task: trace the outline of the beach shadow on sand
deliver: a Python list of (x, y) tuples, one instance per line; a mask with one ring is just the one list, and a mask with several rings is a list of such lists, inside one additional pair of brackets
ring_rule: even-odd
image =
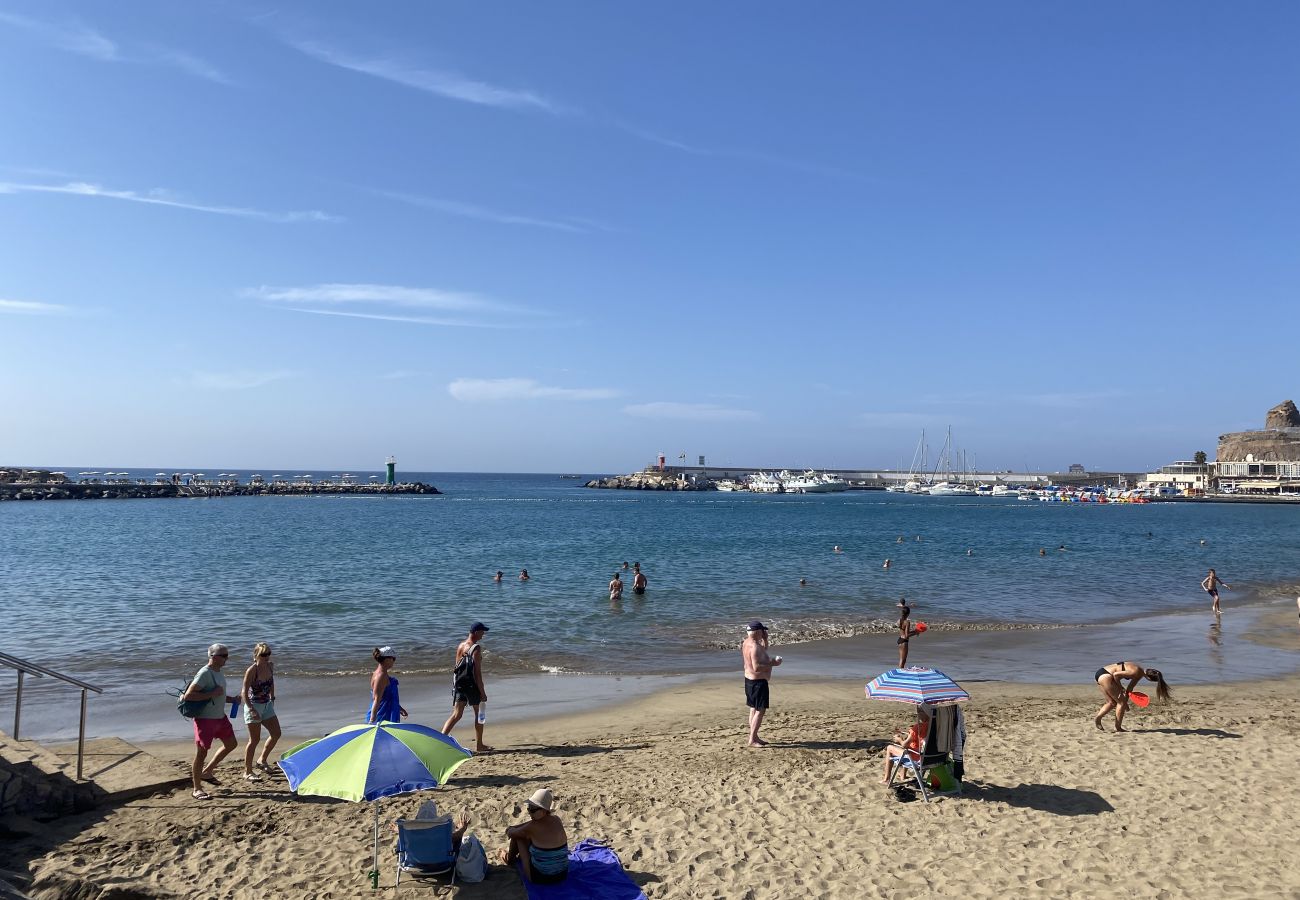
[(808, 741), (768, 741), (769, 748), (818, 750), (833, 751), (864, 751), (868, 753), (876, 753), (882, 751), (890, 742), (882, 739), (861, 739), (857, 740), (825, 741), (812, 740)]
[(556, 781), (556, 775), (533, 775), (524, 777), (513, 775), (479, 775), (469, 776), (458, 774), (448, 784), (448, 786), (463, 787), (495, 787), (521, 785), (537, 782)]
[(518, 752), (550, 757), (575, 757), (622, 751), (632, 751), (650, 748), (650, 743), (634, 743), (629, 744), (605, 746), (601, 745), (571, 745), (549, 746), (535, 745), (512, 748)]
[(1005, 786), (982, 782), (965, 781), (962, 786), (962, 798), (1005, 803), (1009, 806), (1039, 810), (1061, 816), (1096, 815), (1106, 812), (1113, 812), (1114, 808), (1105, 798), (1095, 792), (1047, 784), (1021, 784), (1013, 786)]
[(1195, 729), (1183, 728), (1143, 728), (1132, 730), (1142, 733), (1158, 733), (1182, 736), (1206, 736), (1224, 739), (1241, 739), (1243, 735), (1214, 728), (1199, 728)]

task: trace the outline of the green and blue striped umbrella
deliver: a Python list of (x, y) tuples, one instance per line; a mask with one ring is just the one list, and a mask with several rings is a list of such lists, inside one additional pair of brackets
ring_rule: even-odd
[(865, 689), (867, 698), (919, 704), (939, 704), (959, 702), (969, 699), (969, 694), (941, 671), (931, 668), (914, 666), (914, 667), (892, 669), (878, 676), (866, 685)]
[(287, 777), (291, 789), (301, 795), (329, 796), (359, 802), (437, 787), (444, 782), (473, 754), (450, 737), (424, 725), (383, 722), (375, 725), (360, 724), (344, 727), (323, 738), (298, 745), (282, 756), (279, 765)]

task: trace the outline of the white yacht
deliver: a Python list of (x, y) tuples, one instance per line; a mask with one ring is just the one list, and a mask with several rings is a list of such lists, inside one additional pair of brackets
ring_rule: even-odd
[(776, 476), (768, 473), (758, 472), (751, 476), (749, 482), (751, 491), (762, 493), (780, 493), (784, 491), (782, 481)]
[(737, 482), (731, 479), (722, 479), (715, 482), (715, 486), (716, 490), (726, 492), (733, 492), (741, 489)]

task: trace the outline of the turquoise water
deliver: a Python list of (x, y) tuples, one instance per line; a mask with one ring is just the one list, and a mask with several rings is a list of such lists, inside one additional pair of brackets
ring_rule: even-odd
[[(475, 619), (488, 623), (490, 658), (495, 672), (661, 673), (702, 671), (718, 665), (711, 648), (733, 645), (752, 616), (767, 620), (778, 643), (889, 628), (900, 593), (915, 603), (914, 618), (966, 631), (1013, 624), (1099, 623), (1209, 607), (1198, 583), (1211, 564), (1238, 590), (1224, 594), (1226, 608), (1295, 593), (1300, 579), (1300, 509), (1268, 505), (1166, 504), (1135, 506), (1019, 502), (1014, 499), (917, 497), (876, 492), (795, 496), (597, 491), (554, 475), (405, 474), (440, 486), (444, 497), (253, 497), (199, 500), (136, 500), (0, 503), (0, 648), (88, 678), (115, 679), (134, 671), (188, 673), (212, 640), (243, 648), (267, 639), (285, 674), (366, 673), (371, 647), (385, 642), (400, 648), (403, 672), (444, 671), (450, 649)], [(651, 582), (645, 599), (631, 595), (611, 608), (605, 585), (622, 561), (640, 561)], [(518, 582), (519, 569), (528, 568), (532, 581)]]

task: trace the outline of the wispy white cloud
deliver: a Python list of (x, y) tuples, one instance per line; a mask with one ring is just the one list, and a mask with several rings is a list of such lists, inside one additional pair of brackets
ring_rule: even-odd
[(738, 421), (755, 420), (759, 418), (758, 413), (752, 410), (723, 407), (715, 404), (703, 403), (687, 403), (668, 401), (659, 401), (632, 405), (623, 407), (623, 413), (636, 417), (664, 419), (676, 419), (694, 421)]
[(5, 299), (0, 299), (0, 314), (51, 316), (67, 315), (73, 312), (72, 308), (67, 306), (42, 302)]
[(530, 90), (507, 88), (472, 79), (450, 70), (413, 67), (393, 58), (358, 56), (315, 41), (290, 40), (289, 44), (301, 52), (327, 64), (366, 74), (449, 99), (474, 104), (508, 109), (540, 111), (552, 114), (563, 114), (569, 111), (549, 98)]
[(247, 218), (280, 223), (317, 222), (340, 222), (341, 218), (317, 210), (305, 211), (276, 212), (244, 207), (235, 207), (195, 203), (176, 198), (172, 193), (164, 189), (154, 189), (146, 193), (124, 190), (115, 190), (84, 182), (71, 182), (57, 185), (4, 182), (0, 182), (0, 194), (41, 193), (103, 198), (169, 207), (207, 213)]
[(262, 286), (244, 291), (245, 296), (283, 306), (288, 311), (317, 315), (440, 326), (495, 328), (511, 328), (536, 322), (536, 311), (466, 292), (431, 288), (361, 283), (325, 283), (314, 285), (291, 287)]
[(531, 379), (517, 378), (483, 379), (459, 378), (448, 384), (448, 392), (453, 398), (463, 402), (490, 402), (541, 399), (597, 400), (614, 398), (620, 394), (617, 390), (604, 388), (567, 388), (544, 385)]
[(824, 176), (861, 181), (871, 181), (876, 180), (864, 174), (824, 164), (789, 158), (748, 149), (707, 147), (668, 137), (621, 120), (613, 120), (612, 124), (627, 134), (644, 141), (695, 156), (737, 160)]
[(447, 199), (427, 197), (405, 193), (383, 190), (372, 190), (373, 194), (414, 206), (433, 210), (461, 217), (503, 224), (537, 227), (575, 233), (593, 230), (593, 224), (587, 220), (573, 219), (569, 220), (541, 218), (499, 211), (480, 206)]
[(102, 62), (166, 66), (179, 69), (197, 77), (223, 84), (231, 83), (229, 78), (215, 66), (187, 52), (150, 44), (143, 44), (125, 49), (101, 33), (75, 20), (62, 23), (56, 23), (0, 11), (0, 24), (24, 30), (49, 45), (61, 50)]
[(194, 372), (184, 383), (188, 386), (198, 389), (224, 391), (253, 389), (284, 380), (297, 377), (297, 373), (285, 370), (258, 371), (252, 370), (235, 370), (223, 372)]

